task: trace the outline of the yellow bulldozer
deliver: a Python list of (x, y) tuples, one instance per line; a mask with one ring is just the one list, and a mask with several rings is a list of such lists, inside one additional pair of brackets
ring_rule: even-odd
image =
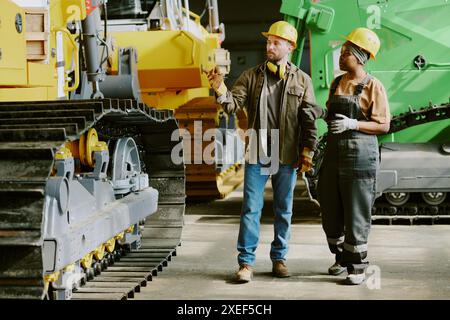
[[(186, 169), (186, 189), (188, 198), (223, 198), (243, 181), (242, 160), (244, 156), (243, 140), (239, 130), (247, 128), (247, 118), (243, 112), (229, 117), (222, 112), (211, 92), (205, 72), (217, 66), (225, 76), (230, 70), (230, 53), (221, 47), (225, 34), (224, 26), (220, 23), (217, 0), (206, 0), (204, 14), (208, 13), (208, 27), (201, 26), (202, 17), (191, 12), (189, 6), (189, 1), (165, 0), (158, 1), (144, 0), (108, 0), (107, 11), (102, 14), (104, 24), (118, 47), (133, 47), (137, 49), (138, 55), (137, 67), (140, 85), (140, 95), (143, 101), (154, 107), (174, 110), (184, 139), (184, 150)], [(118, 72), (118, 67), (114, 62), (111, 67), (113, 73)]]
[(177, 163), (172, 162), (172, 152), (180, 143), (178, 123), (172, 110), (155, 109), (147, 106), (141, 98), (140, 80), (145, 82), (146, 76), (139, 78), (137, 71), (138, 54), (135, 46), (121, 47), (115, 44), (102, 17), (107, 15), (107, 0), (1, 0), (0, 5), (0, 298), (88, 299), (97, 297), (122, 298), (128, 294), (124, 287), (142, 286), (166, 264), (180, 243), (185, 205), (185, 168), (182, 160)]

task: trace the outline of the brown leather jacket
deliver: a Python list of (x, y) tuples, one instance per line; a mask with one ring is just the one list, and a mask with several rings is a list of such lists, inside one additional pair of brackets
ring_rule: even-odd
[[(317, 142), (317, 129), (315, 123), (315, 118), (308, 112), (303, 110), (309, 106), (301, 103), (304, 100), (315, 104), (315, 98), (311, 78), (292, 63), (287, 73), (287, 80), (282, 93), (282, 104), (280, 112), (280, 126), (279, 130), (280, 142), (280, 160), (281, 164), (293, 164), (297, 162), (304, 147), (315, 150)], [(247, 112), (249, 124), (249, 128), (259, 129), (258, 116), (257, 116), (260, 111), (260, 97), (264, 81), (264, 74), (266, 67), (266, 62), (257, 66), (244, 71), (237, 80), (232, 89), (227, 92), (225, 97), (220, 97), (219, 101), (226, 113), (233, 113), (243, 107)]]

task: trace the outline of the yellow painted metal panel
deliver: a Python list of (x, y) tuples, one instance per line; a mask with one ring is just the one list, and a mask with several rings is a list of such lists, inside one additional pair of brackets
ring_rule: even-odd
[(0, 88), (0, 101), (28, 101), (49, 100), (47, 88), (42, 88), (39, 87), (35, 88)]
[(19, 86), (26, 85), (27, 79), (26, 69), (18, 69), (6, 68), (0, 67), (0, 87), (3, 86)]
[(46, 99), (49, 100), (57, 100), (58, 98), (57, 87), (55, 86), (51, 86), (53, 87), (46, 87), (47, 92), (47, 96)]
[(195, 89), (182, 90), (181, 92), (175, 91), (165, 91), (157, 93), (155, 92), (142, 93), (142, 98), (145, 103), (150, 106), (161, 109), (175, 109), (183, 105), (196, 98), (203, 97), (207, 97), (209, 94), (209, 88), (197, 88)]
[[(4, 0), (1, 7), (0, 14), (0, 85), (26, 85), (27, 78), (26, 67), (25, 17), (25, 15), (23, 10), (9, 0)], [(16, 29), (16, 15), (20, 15), (22, 22), (22, 29), (20, 33)]]
[(50, 6), (51, 20), (52, 26), (61, 27), (66, 26), (68, 22), (75, 21), (80, 21), (85, 19), (86, 15), (86, 9), (85, 0), (50, 0)]
[(84, 20), (86, 17), (86, 1), (84, 0), (63, 0), (62, 3), (64, 7), (63, 14), (64, 20), (67, 22), (74, 20), (79, 21)]
[(56, 71), (54, 66), (48, 64), (36, 63), (28, 62), (28, 84), (31, 86), (57, 86), (57, 78)]
[[(138, 54), (138, 67), (142, 90), (147, 91), (154, 89), (183, 89), (204, 87), (208, 87), (207, 78), (201, 75), (201, 67), (208, 68), (209, 64), (208, 57), (208, 48), (205, 42), (184, 31), (136, 31), (132, 32), (116, 32), (112, 34), (115, 41), (115, 45), (119, 47), (136, 47)], [(117, 71), (116, 60), (112, 70)]]

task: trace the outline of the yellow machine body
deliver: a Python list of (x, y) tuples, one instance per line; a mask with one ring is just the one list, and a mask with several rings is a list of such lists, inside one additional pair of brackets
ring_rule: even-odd
[[(191, 198), (223, 198), (238, 186), (243, 180), (241, 161), (243, 157), (243, 148), (237, 147), (238, 152), (216, 144), (216, 138), (212, 143), (217, 148), (223, 148), (220, 152), (214, 149), (219, 154), (225, 155), (223, 159), (236, 159), (234, 163), (227, 163), (226, 165), (201, 163), (196, 162), (197, 156), (201, 157), (209, 143), (203, 142), (201, 150), (192, 151), (197, 146), (194, 137), (198, 138), (200, 133), (219, 128), (227, 130), (230, 121), (212, 95), (206, 73), (218, 65), (222, 73), (228, 73), (230, 61), (229, 52), (221, 48), (221, 34), (207, 31), (200, 23), (200, 17), (190, 11), (190, 22), (186, 28), (184, 24), (180, 30), (167, 28), (143, 30), (114, 30), (109, 32), (114, 40), (114, 47), (135, 47), (138, 54), (137, 66), (142, 100), (147, 104), (158, 109), (174, 109), (181, 128), (189, 132), (189, 136), (184, 136), (184, 154), (186, 166), (186, 184), (187, 196)], [(240, 113), (236, 122), (240, 128), (246, 128), (247, 123), (245, 114)], [(235, 131), (232, 135), (236, 145), (242, 145), (241, 139)], [(118, 59), (114, 58), (111, 73), (118, 73), (117, 63)], [(201, 123), (201, 127), (196, 127), (194, 123)]]
[[(215, 64), (215, 49), (221, 48), (217, 34), (209, 34), (202, 26), (202, 39), (187, 31), (177, 30), (114, 32), (113, 37), (117, 46), (122, 47), (136, 47), (138, 54), (138, 70), (143, 102), (158, 108), (175, 109), (196, 98), (209, 96), (209, 86), (207, 78), (201, 70), (211, 70)], [(117, 71), (117, 65), (113, 64), (113, 73)]]
[[(3, 0), (0, 15), (0, 42), (0, 101), (14, 101), (19, 99), (23, 101), (46, 100), (52, 100), (58, 98), (57, 88), (58, 84), (57, 66), (61, 64), (57, 60), (57, 50), (62, 50), (65, 71), (78, 67), (78, 49), (72, 37), (65, 27), (68, 21), (85, 19), (86, 15), (85, 0), (55, 0), (46, 8), (21, 7), (11, 0)], [(57, 48), (56, 36), (58, 32), (62, 33), (62, 47)], [(71, 90), (76, 89), (67, 87), (68, 79), (64, 78), (64, 90), (66, 94)]]

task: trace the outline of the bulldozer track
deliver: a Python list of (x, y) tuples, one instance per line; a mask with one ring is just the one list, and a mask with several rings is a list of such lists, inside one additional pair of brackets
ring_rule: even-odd
[[(52, 174), (55, 153), (65, 142), (77, 140), (90, 128), (96, 128), (100, 138), (106, 140), (127, 136), (134, 138), (139, 149), (143, 171), (147, 173), (150, 187), (158, 190), (158, 211), (147, 217), (141, 229), (142, 236), (140, 249), (121, 248), (106, 256), (102, 261), (104, 271), (74, 291), (72, 299), (124, 299), (129, 298), (161, 271), (176, 254), (176, 248), (180, 245), (185, 207), (185, 180), (184, 165), (174, 165), (170, 158), (172, 148), (177, 142), (170, 139), (172, 132), (179, 126), (171, 111), (154, 109), (132, 100), (104, 99), (99, 100), (20, 102), (0, 102), (0, 298), (15, 298), (40, 299), (45, 298), (43, 255), (43, 218), (47, 180)], [(135, 196), (131, 194), (113, 203), (132, 202)]]
[(440, 224), (450, 224), (450, 203), (441, 203), (443, 204), (433, 206), (422, 202), (412, 201), (400, 206), (395, 206), (390, 204), (381, 197), (376, 202), (373, 210), (372, 219), (375, 224), (386, 224), (390, 225), (401, 224), (405, 225), (425, 224), (429, 225)]
[(108, 267), (92, 280), (87, 282), (85, 285), (75, 290), (72, 296), (72, 300), (127, 300), (135, 297), (135, 294), (140, 292), (142, 287), (146, 287), (148, 283), (164, 269), (176, 254), (176, 249), (170, 247), (158, 249), (149, 248), (144, 244), (141, 249), (127, 253), (117, 262)]
[(409, 111), (395, 116), (391, 119), (391, 121), (389, 133), (393, 133), (407, 128), (426, 123), (448, 119), (450, 118), (450, 103), (445, 104), (437, 105), (430, 105), (430, 106), (421, 108), (416, 110), (411, 107)]

